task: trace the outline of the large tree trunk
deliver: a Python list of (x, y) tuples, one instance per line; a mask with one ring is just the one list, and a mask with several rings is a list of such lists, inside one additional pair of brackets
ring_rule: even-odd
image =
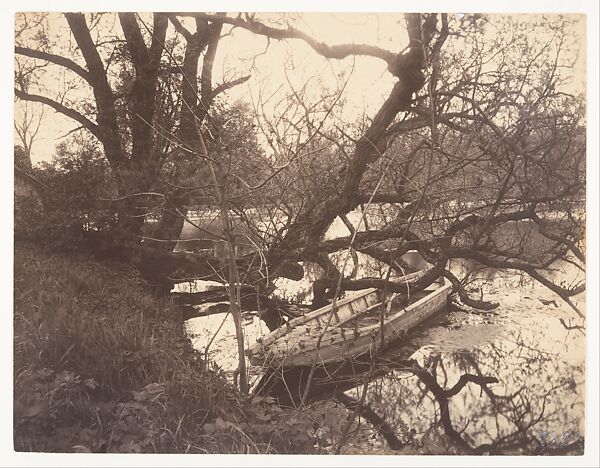
[(423, 49), (424, 48), (420, 14), (407, 14), (407, 23), (410, 42), (410, 49), (408, 53), (397, 58), (393, 72), (398, 78), (388, 97), (373, 119), (372, 123), (356, 144), (353, 156), (344, 170), (345, 175), (342, 189), (340, 194), (325, 201), (307, 205), (287, 232), (284, 238), (270, 249), (269, 257), (275, 268), (286, 258), (315, 260), (319, 254), (318, 245), (326, 231), (337, 216), (346, 214), (360, 204), (362, 200), (358, 197), (360, 183), (369, 166), (380, 158), (386, 150), (387, 130), (400, 111), (408, 111), (412, 102), (413, 94), (420, 90), (425, 82), (423, 71), (426, 65)]
[[(195, 126), (201, 125), (207, 114), (210, 103), (209, 98), (202, 96), (202, 105), (199, 106), (198, 69), (202, 53), (208, 45), (213, 56), (216, 50), (216, 43), (211, 42), (213, 25), (209, 26), (207, 20), (196, 20), (196, 30), (193, 34), (183, 26), (172, 14), (170, 18), (176, 28), (185, 38), (187, 45), (185, 50), (183, 63), (180, 70), (182, 75), (182, 100), (179, 119), (180, 125), (177, 135), (179, 142), (183, 145), (172, 155), (176, 162), (173, 178), (179, 186), (194, 185), (193, 181), (204, 164), (202, 160), (193, 150), (199, 145)], [(164, 250), (172, 251), (176, 245), (185, 221), (186, 207), (189, 197), (172, 194), (168, 195), (166, 208), (162, 210), (161, 217), (153, 235), (158, 241), (149, 241), (151, 245)], [(203, 67), (202, 92), (210, 95), (212, 91), (209, 80), (208, 86), (204, 84), (204, 76), (212, 73), (205, 64)], [(213, 70), (211, 61), (210, 70)], [(216, 40), (218, 42), (218, 34)]]
[(163, 210), (160, 219), (156, 228), (152, 233), (152, 239), (145, 239), (145, 243), (154, 247), (169, 251), (172, 251), (175, 247), (179, 239), (185, 222), (185, 218), (187, 211), (181, 202), (176, 205), (179, 212), (172, 210)]

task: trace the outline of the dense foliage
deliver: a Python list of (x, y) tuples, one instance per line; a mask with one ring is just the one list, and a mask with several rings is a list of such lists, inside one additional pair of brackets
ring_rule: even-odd
[(23, 238), (33, 240), (52, 249), (67, 250), (82, 248), (91, 248), (100, 237), (108, 232), (116, 220), (114, 211), (110, 208), (109, 200), (115, 193), (113, 177), (98, 145), (82, 134), (58, 144), (53, 160), (36, 166), (31, 172), (42, 185), (40, 189), (43, 204), (26, 200), (19, 200), (18, 206), (24, 217), (19, 224), (16, 234), (18, 239)]

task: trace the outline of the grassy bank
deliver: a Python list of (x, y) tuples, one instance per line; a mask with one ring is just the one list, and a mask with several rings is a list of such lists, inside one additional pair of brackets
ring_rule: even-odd
[(206, 367), (183, 334), (182, 324), (174, 317), (168, 302), (161, 302), (147, 292), (144, 282), (135, 270), (120, 264), (95, 261), (81, 256), (48, 254), (30, 244), (15, 245), (14, 312), (14, 444), (17, 451), (84, 452), (232, 453), (314, 453), (315, 440), (307, 431), (309, 422), (278, 408), (268, 399), (243, 400), (219, 371)]

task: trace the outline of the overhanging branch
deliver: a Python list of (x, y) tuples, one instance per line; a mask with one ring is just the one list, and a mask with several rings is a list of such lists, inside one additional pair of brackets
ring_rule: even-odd
[(102, 133), (98, 125), (93, 122), (79, 112), (45, 96), (30, 94), (16, 88), (14, 90), (15, 94), (18, 98), (26, 101), (37, 102), (47, 105), (66, 116), (78, 122), (100, 140), (102, 140)]
[(89, 83), (90, 81), (90, 75), (88, 71), (72, 60), (65, 57), (25, 47), (15, 46), (15, 53), (25, 56), (46, 61), (63, 67), (73, 71)]
[(453, 289), (458, 295), (462, 302), (466, 305), (473, 308), (481, 310), (492, 310), (498, 307), (500, 305), (497, 303), (480, 300), (473, 299), (468, 295), (463, 286), (456, 276), (447, 270), (442, 274), (452, 283)]
[(229, 17), (206, 13), (201, 13), (189, 12), (187, 13), (176, 13), (181, 16), (189, 16), (213, 22), (219, 22), (232, 25), (249, 31), (255, 34), (262, 35), (276, 40), (293, 39), (298, 39), (303, 41), (319, 54), (327, 58), (336, 59), (342, 59), (354, 55), (370, 56), (384, 60), (390, 66), (396, 62), (397, 55), (392, 52), (382, 48), (366, 44), (343, 44), (331, 46), (325, 43), (318, 41), (306, 33), (291, 26), (285, 29), (272, 27), (265, 24), (248, 15), (245, 19), (240, 16), (234, 17)]

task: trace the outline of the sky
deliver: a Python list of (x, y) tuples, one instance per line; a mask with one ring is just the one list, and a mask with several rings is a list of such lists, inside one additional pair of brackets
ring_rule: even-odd
[[(248, 102), (258, 102), (258, 97), (289, 90), (289, 84), (298, 90), (310, 79), (308, 94), (316, 100), (323, 86), (334, 89), (342, 84), (347, 76), (351, 74), (344, 92), (345, 104), (342, 117), (352, 122), (364, 111), (371, 115), (376, 112), (393, 85), (394, 77), (386, 72), (386, 64), (381, 60), (369, 57), (348, 58), (343, 60), (325, 60), (301, 40), (271, 41), (238, 28), (221, 40), (214, 67), (214, 84), (221, 83), (226, 77), (252, 75), (247, 83), (234, 88), (227, 93), (227, 99), (231, 102), (239, 99)], [(293, 13), (286, 18), (297, 28), (330, 45), (345, 43), (363, 43), (375, 45), (396, 52), (401, 50), (408, 44), (402, 13), (365, 13), (325, 12), (321, 13)], [(32, 150), (33, 163), (51, 160), (56, 145), (69, 131), (78, 125), (68, 118), (46, 107), (38, 136)], [(64, 18), (59, 14), (52, 14), (49, 20), (51, 36), (58, 35), (65, 42), (72, 40)], [(258, 14), (260, 20), (268, 23), (283, 19), (280, 13)], [(578, 63), (580, 77), (585, 77), (585, 53), (581, 53)], [(68, 94), (74, 97), (91, 93), (87, 86)], [(21, 115), (23, 103), (17, 102), (15, 106), (16, 119)], [(266, 107), (268, 113), (274, 109), (271, 105), (278, 100), (273, 98)], [(42, 104), (28, 103), (31, 108), (40, 108)], [(49, 79), (46, 84), (51, 90), (54, 86)], [(190, 24), (192, 19), (183, 19), (184, 24)], [(81, 57), (75, 56), (75, 60), (83, 64)], [(114, 20), (109, 18), (107, 27), (111, 26)], [(120, 35), (120, 28), (117, 21), (116, 30)], [(231, 28), (225, 25), (224, 33)], [(579, 42), (583, 45), (584, 41), (582, 36)], [(168, 31), (173, 34), (172, 25)], [(150, 16), (143, 16), (150, 21)]]
[[(240, 29), (235, 29), (230, 36), (224, 38), (220, 43), (214, 67), (214, 83), (221, 83), (225, 77), (251, 75), (250, 81), (229, 91), (227, 97), (231, 102), (239, 99), (249, 102), (257, 100), (261, 91), (267, 96), (286, 83), (284, 66), (295, 68), (288, 76), (293, 86), (298, 90), (307, 77), (314, 80), (312, 92), (316, 96), (320, 89), (316, 82), (316, 76), (327, 86), (336, 86), (336, 75), (353, 67), (353, 60), (326, 61), (301, 41), (271, 41), (266, 53), (262, 55), (267, 45), (267, 40)], [(394, 50), (400, 50), (405, 47), (407, 40), (402, 14), (311, 13), (294, 15), (298, 19), (297, 27), (330, 45), (342, 43), (367, 43)], [(386, 64), (379, 59), (364, 57), (355, 59), (352, 75), (344, 94), (348, 102), (348, 109), (358, 113), (360, 109), (375, 110), (389, 90), (394, 79), (386, 71)], [(32, 150), (33, 163), (50, 159), (60, 138), (77, 126), (72, 120), (46, 108), (39, 134)], [(63, 27), (65, 22), (60, 14), (50, 16), (51, 33), (63, 35), (65, 41), (69, 40), (68, 30)], [(278, 19), (281, 14), (262, 14), (262, 20)], [(15, 105), (15, 117), (19, 118), (23, 105), (17, 101)], [(42, 105), (29, 103), (34, 108)], [(253, 68), (252, 59), (256, 57)], [(78, 63), (84, 63), (80, 57)]]

